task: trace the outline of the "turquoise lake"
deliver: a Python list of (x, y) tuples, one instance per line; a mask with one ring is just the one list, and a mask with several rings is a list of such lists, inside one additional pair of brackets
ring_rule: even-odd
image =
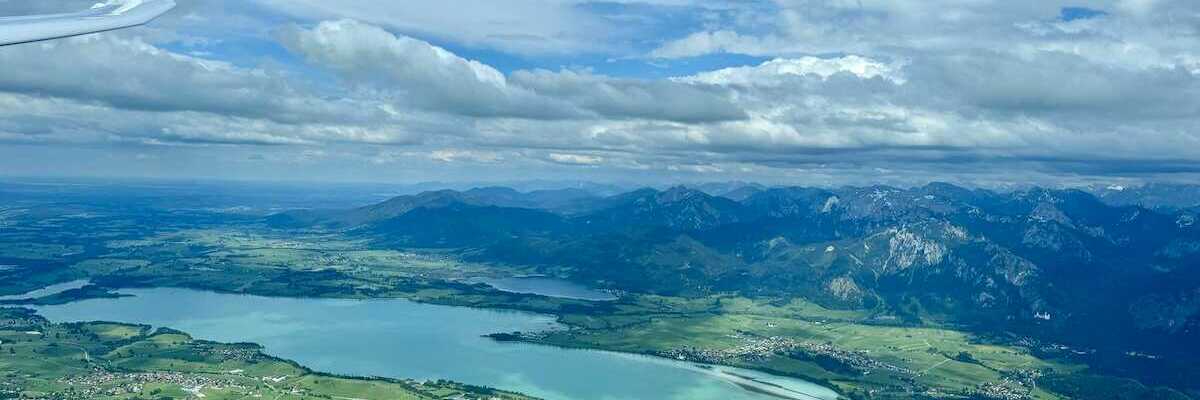
[(252, 342), (262, 344), (270, 354), (295, 361), (319, 371), (350, 375), (424, 379), (445, 379), (512, 390), (552, 400), (580, 400), (671, 399), (684, 400), (837, 399), (835, 392), (809, 382), (727, 367), (708, 368), (660, 358), (590, 350), (574, 350), (528, 344), (495, 342), (480, 335), (501, 332), (560, 329), (553, 317), (528, 313), (430, 305), (401, 300), (348, 300), (273, 298), (160, 288), (121, 291), (134, 297), (90, 300), (59, 306), (38, 307), (42, 315), (55, 322), (110, 321), (145, 324), (182, 330), (200, 339), (228, 342)]

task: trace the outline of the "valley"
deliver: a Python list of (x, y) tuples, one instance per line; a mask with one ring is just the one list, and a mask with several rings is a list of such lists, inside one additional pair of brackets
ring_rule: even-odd
[[(1038, 247), (1057, 246), (1060, 260), (1104, 266), (1098, 255), (1131, 240), (1155, 240), (1177, 250), (1169, 257), (1152, 254), (1162, 274), (1183, 277), (1191, 255), (1184, 244), (1193, 233), (1170, 218), (1146, 211), (1143, 229), (1160, 229), (1168, 222), (1182, 230), (1177, 238), (1134, 238), (1128, 226), (1105, 229), (1106, 246), (1078, 236), (1061, 236), (1068, 213), (1062, 199), (1054, 212), (1034, 202), (1022, 210), (983, 215), (980, 204), (1006, 211), (1015, 205), (997, 205), (998, 195), (975, 194), (953, 207), (927, 199), (950, 188), (933, 187), (907, 194), (916, 205), (907, 211), (885, 206), (879, 190), (861, 192), (871, 203), (859, 204), (842, 192), (835, 203), (826, 191), (790, 191), (785, 205), (754, 196), (740, 202), (677, 189), (589, 199), (575, 194), (555, 203), (552, 214), (532, 208), (512, 198), (443, 192), (400, 199), (404, 204), (388, 211), (376, 206), (365, 216), (322, 211), (293, 214), (218, 213), (146, 207), (133, 212), (91, 203), (32, 202), (12, 209), (0, 237), (0, 264), (6, 265), (1, 295), (20, 294), (55, 284), (85, 280), (91, 284), (34, 300), (5, 297), (8, 306), (47, 306), (92, 301), (119, 301), (125, 289), (180, 288), (275, 298), (404, 299), (429, 304), (529, 312), (553, 317), (564, 329), (483, 332), (495, 341), (623, 352), (697, 363), (738, 367), (816, 382), (852, 399), (923, 398), (1029, 399), (1103, 398), (1094, 394), (1116, 391), (1126, 398), (1189, 398), (1180, 382), (1196, 372), (1167, 357), (1156, 341), (1125, 346), (1077, 340), (1075, 323), (1107, 330), (1094, 319), (1060, 320), (1080, 311), (1062, 310), (1073, 290), (1045, 291), (1051, 274)], [(535, 276), (603, 290), (616, 298), (543, 295), (483, 283)], [(1077, 230), (1105, 220), (1095, 209), (1070, 221)], [(1180, 381), (1140, 381), (1162, 368), (1173, 370)], [(1018, 247), (1010, 247), (1011, 224), (1026, 224)], [(1138, 285), (1149, 278), (1146, 272), (1119, 272)], [(1117, 209), (1112, 220), (1127, 220), (1134, 209)], [(920, 280), (921, 293), (903, 285)], [(761, 212), (743, 204), (771, 204)]]

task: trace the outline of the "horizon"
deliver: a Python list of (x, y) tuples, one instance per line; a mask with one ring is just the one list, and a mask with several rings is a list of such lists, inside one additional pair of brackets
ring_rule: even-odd
[(777, 183), (748, 180), (705, 180), (641, 182), (631, 181), (600, 181), (580, 179), (472, 180), (450, 181), (431, 180), (409, 182), (377, 181), (272, 180), (251, 178), (237, 179), (195, 177), (85, 176), (25, 176), (0, 174), (0, 183), (10, 183), (48, 186), (74, 184), (116, 185), (127, 184), (196, 185), (252, 185), (294, 187), (312, 186), (319, 187), (374, 187), (411, 190), (420, 189), (417, 193), (442, 190), (461, 191), (476, 189), (498, 188), (511, 189), (524, 193), (535, 191), (556, 190), (590, 187), (594, 189), (605, 188), (625, 193), (642, 189), (651, 189), (662, 191), (678, 187), (701, 190), (706, 186), (757, 187), (764, 189), (789, 188), (810, 188), (827, 190), (883, 187), (907, 190), (942, 184), (973, 190), (983, 190), (999, 193), (1008, 193), (1036, 189), (1061, 190), (1104, 190), (1117, 192), (1150, 187), (1200, 187), (1200, 183), (1185, 181), (1143, 181), (1101, 180), (1085, 182), (1045, 184), (1029, 183), (1006, 183), (991, 185), (973, 185), (969, 183), (932, 180), (905, 184), (874, 183), (825, 185), (781, 182)]

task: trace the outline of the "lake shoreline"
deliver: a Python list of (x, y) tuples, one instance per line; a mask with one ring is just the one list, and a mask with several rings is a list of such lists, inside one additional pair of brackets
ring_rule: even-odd
[(806, 381), (823, 387), (835, 392), (838, 392), (832, 383), (824, 379), (792, 373), (748, 365), (716, 364), (707, 364), (669, 358), (653, 352), (633, 352), (607, 349), (598, 347), (578, 346), (563, 343), (539, 341), (510, 333), (494, 333), (485, 336), (498, 342), (517, 343), (553, 347), (568, 350), (595, 351), (605, 352), (635, 357), (645, 357), (665, 361), (689, 363), (699, 368), (708, 367), (721, 367), (734, 368), (753, 371), (781, 378), (788, 378)]
[(490, 278), (486, 277), (470, 278), (460, 282), (467, 284), (484, 284), (496, 290), (508, 293), (541, 296), (559, 299), (595, 302), (610, 302), (619, 300), (619, 296), (603, 290), (590, 288), (561, 279), (542, 275), (537, 276), (528, 275), (503, 278)]
[[(481, 310), (489, 312), (514, 312), (540, 318), (548, 318), (553, 320), (556, 325), (565, 327), (570, 326), (562, 322), (562, 316), (529, 310), (488, 307), (475, 307), (450, 304), (441, 304), (400, 297), (396, 298), (349, 298), (333, 296), (321, 297), (273, 296), (269, 297), (284, 300), (343, 300), (367, 303), (384, 303), (398, 300), (415, 304), (424, 304), (433, 306)], [(609, 353), (626, 357), (641, 357), (654, 362), (669, 363), (679, 361), (669, 359), (653, 354), (647, 354), (615, 351), (607, 349), (581, 346), (577, 347), (563, 346), (554, 344), (530, 342), (525, 342), (522, 344), (546, 347), (594, 352)], [(811, 378), (777, 374), (772, 372), (729, 365), (722, 365), (718, 367), (736, 368), (751, 371), (781, 379), (787, 379), (800, 380), (804, 382), (836, 393), (836, 391), (826, 383)], [(750, 390), (751, 387), (769, 392), (770, 388), (754, 382), (749, 383), (750, 387), (746, 387), (746, 382), (741, 382), (733, 376), (727, 376), (706, 372), (710, 377), (717, 378), (726, 383), (740, 386), (744, 390)], [(252, 297), (267, 297), (255, 294), (245, 293), (232, 293), (210, 290), (190, 288), (173, 288), (179, 290), (186, 290), (219, 295), (230, 295)], [(690, 369), (694, 371), (701, 371), (705, 369), (692, 363), (688, 363)], [(124, 288), (115, 290), (171, 289), (172, 288)], [(282, 358), (291, 358), (284, 354), (275, 354)], [(798, 400), (807, 400), (810, 398), (792, 397)]]

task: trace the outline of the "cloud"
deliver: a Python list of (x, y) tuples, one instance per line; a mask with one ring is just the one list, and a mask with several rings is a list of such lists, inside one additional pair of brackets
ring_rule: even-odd
[(595, 39), (619, 30), (617, 26), (578, 8), (571, 2), (547, 0), (517, 0), (501, 2), (486, 0), (460, 0), (444, 2), (382, 2), (366, 0), (344, 0), (336, 2), (313, 0), (255, 0), (260, 4), (293, 16), (313, 21), (349, 18), (392, 29), (473, 46), (493, 48), (520, 54), (535, 54), (586, 51), (598, 51), (606, 48), (605, 41)]
[(108, 105), (63, 98), (50, 98), (0, 92), (0, 132), (7, 132), (12, 140), (63, 145), (113, 142), (146, 145), (174, 145), (179, 144), (202, 145), (309, 145), (344, 142), (373, 143), (411, 143), (420, 139), (393, 127), (374, 127), (325, 123), (286, 124), (269, 120), (234, 117), (204, 112), (176, 111), (171, 112), (119, 109)]
[(559, 71), (536, 70), (515, 72), (512, 77), (513, 83), (541, 95), (565, 101), (600, 117), (622, 119), (644, 119), (696, 123), (714, 122), (745, 119), (746, 113), (726, 97), (726, 92), (679, 82), (662, 80), (656, 81), (611, 78), (590, 73), (567, 70)]
[(485, 64), (460, 57), (444, 49), (416, 39), (391, 33), (379, 27), (350, 20), (324, 21), (311, 29), (292, 28), (280, 35), (288, 48), (315, 64), (337, 71), (350, 82), (371, 87), (398, 102), (431, 111), (482, 118), (569, 119), (600, 118), (637, 118), (692, 122), (705, 122), (744, 118), (744, 113), (720, 93), (670, 81), (650, 81), (611, 78), (575, 71), (518, 71), (510, 77)]
[(717, 85), (762, 86), (783, 85), (783, 79), (792, 76), (816, 76), (826, 80), (837, 74), (849, 74), (862, 79), (881, 78), (901, 85), (906, 81), (900, 73), (901, 66), (884, 63), (857, 55), (849, 55), (844, 57), (830, 58), (821, 58), (809, 56), (793, 59), (777, 58), (756, 66), (735, 67), (706, 72), (680, 79), (679, 81)]
[(486, 49), (528, 57), (592, 55), (596, 54), (634, 56), (654, 32), (670, 28), (678, 14), (688, 14), (685, 19), (702, 18), (701, 13), (724, 12), (761, 1), (726, 0), (510, 0), (501, 2), (489, 0), (455, 0), (435, 2), (344, 0), (335, 2), (315, 0), (252, 0), (252, 4), (284, 14), (289, 18), (311, 23), (329, 20), (352, 19), (432, 42), (450, 43), (475, 49)]
[[(530, 0), (500, 3), (469, 1), (419, 5), (351, 0), (339, 3), (214, 0), (188, 4), (149, 27), (62, 41), (0, 49), (0, 138), (2, 155), (23, 159), (17, 149), (60, 158), (107, 151), (124, 154), (112, 160), (136, 160), (136, 154), (159, 154), (153, 163), (170, 164), (179, 155), (231, 165), (226, 174), (371, 177), (424, 180), (557, 175), (656, 179), (725, 178), (821, 183), (940, 180), (981, 181), (1200, 176), (1200, 120), (1200, 6), (1179, 0), (1090, 2), (1090, 12), (1071, 11), (1066, 2), (1011, 3), (911, 0), (813, 1), (791, 0), (717, 1), (664, 0), (607, 2)], [(0, 10), (55, 11), (56, 4), (0, 1)], [(14, 161), (0, 160), (0, 166), (21, 171)]]
[(1066, 52), (1078, 52), (1097, 62), (1143, 63), (1148, 59), (1161, 64), (1173, 63), (1180, 58), (1195, 55), (1200, 5), (1186, 0), (1143, 1), (1137, 0), (1099, 2), (1089, 6), (1088, 18), (1062, 18), (1077, 12), (1079, 4), (1067, 1), (1044, 1), (1034, 4), (1014, 3), (911, 0), (893, 1), (875, 0), (843, 1), (776, 0), (771, 7), (747, 7), (736, 13), (718, 19), (702, 28), (665, 41), (648, 55), (663, 58), (679, 58), (721, 53), (735, 53), (777, 57), (828, 54), (856, 54), (873, 57), (884, 55), (909, 55), (916, 51), (946, 54), (967, 49), (1017, 52), (1054, 49)]
[(767, 49), (774, 46), (759, 42), (775, 41), (773, 37), (762, 38), (748, 37), (731, 30), (695, 32), (685, 37), (668, 42), (651, 52), (650, 56), (657, 58), (683, 58), (715, 53), (730, 53), (763, 54), (773, 52)]
[(574, 154), (550, 153), (548, 156), (550, 160), (556, 163), (572, 165), (597, 165), (605, 161), (602, 157)]
[(331, 69), (343, 75), (350, 81), (394, 91), (388, 94), (397, 101), (426, 109), (476, 117), (494, 117), (503, 116), (521, 118), (547, 119), (571, 117), (576, 112), (567, 106), (539, 96), (525, 89), (511, 86), (503, 74), (491, 67), (476, 61), (464, 59), (446, 50), (423, 41), (392, 34), (381, 28), (351, 20), (324, 21), (312, 29), (291, 28), (280, 35), (285, 45), (311, 62)]
[(1053, 51), (1041, 51), (1025, 56), (983, 51), (965, 51), (949, 56), (930, 56), (910, 69), (915, 81), (953, 97), (958, 97), (965, 103), (991, 109), (1012, 110), (1033, 114), (1075, 113), (1080, 118), (1097, 118), (1118, 117), (1129, 120), (1145, 121), (1162, 118), (1176, 118), (1194, 115), (1195, 108), (1181, 105), (1191, 103), (1200, 95), (1200, 76), (1180, 67), (1134, 67), (1093, 63), (1083, 56)]
[[(914, 167), (936, 160), (964, 167), (977, 163), (1005, 163), (1013, 168), (1098, 173), (1181, 170), (1178, 163), (1200, 162), (1200, 153), (1180, 146), (1193, 146), (1200, 138), (1191, 128), (1200, 105), (1200, 76), (1196, 67), (1200, 46), (1200, 5), (1182, 1), (1113, 1), (1080, 10), (1065, 2), (1014, 3), (927, 1), (829, 1), (778, 0), (773, 8), (746, 8), (740, 16), (719, 18), (704, 28), (665, 42), (647, 55), (664, 59), (728, 53), (774, 57), (764, 64), (706, 72), (676, 79), (731, 87), (751, 118), (697, 133), (710, 151), (741, 154), (748, 160), (776, 165), (826, 163), (839, 159), (862, 163), (905, 163)], [(836, 157), (815, 156), (822, 151), (836, 152)]]
[(226, 62), (189, 56), (164, 50), (137, 39), (128, 39), (113, 35), (101, 35), (7, 47), (0, 51), (0, 63), (6, 71), (0, 75), (0, 91), (96, 102), (120, 109), (159, 112), (193, 111), (236, 117), (264, 119), (291, 124), (316, 123), (353, 123), (386, 118), (386, 114), (373, 105), (320, 94), (278, 71), (238, 67)]
[(429, 155), (429, 159), (441, 162), (450, 163), (461, 161), (468, 161), (478, 163), (493, 163), (504, 159), (500, 154), (488, 151), (459, 150), (451, 149), (432, 151)]

